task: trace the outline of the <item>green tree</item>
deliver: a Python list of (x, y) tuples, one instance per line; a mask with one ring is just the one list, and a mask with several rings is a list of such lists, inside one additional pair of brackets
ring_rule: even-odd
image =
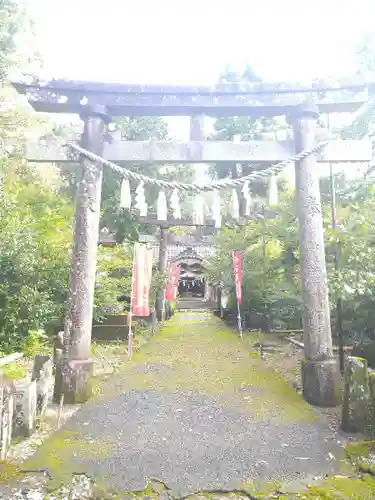
[(37, 330), (52, 322), (60, 324), (64, 313), (70, 260), (72, 209), (71, 204), (57, 195), (48, 187), (43, 186), (37, 175), (30, 170), (18, 169), (13, 160), (13, 165), (9, 165), (4, 180), (0, 206), (2, 215), (0, 222), (0, 345), (3, 350), (10, 351), (20, 347), (30, 330)]
[(299, 291), (298, 237), (294, 199), (284, 193), (278, 210), (279, 214), (277, 219), (256, 220), (248, 222), (245, 226), (231, 228), (223, 228), (216, 237), (217, 251), (209, 261), (208, 272), (208, 280), (222, 284), (225, 290), (230, 293), (230, 309), (234, 314), (236, 306), (231, 252), (235, 250), (241, 251), (243, 255), (243, 297), (242, 312), (252, 326), (267, 328), (278, 325), (285, 326), (300, 327), (301, 315), (301, 303)]
[(108, 248), (100, 246), (98, 250), (97, 271), (95, 287), (94, 308), (94, 318), (99, 321), (102, 316), (108, 314), (120, 314), (124, 309), (123, 302), (119, 301), (119, 297), (130, 296), (131, 292), (132, 253), (132, 248), (121, 245), (117, 245), (112, 248)]

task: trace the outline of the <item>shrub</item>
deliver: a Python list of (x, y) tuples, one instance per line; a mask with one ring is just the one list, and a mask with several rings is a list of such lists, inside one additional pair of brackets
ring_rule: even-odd
[(120, 297), (130, 295), (131, 291), (132, 255), (130, 251), (126, 249), (121, 244), (114, 247), (99, 247), (94, 302), (94, 320), (100, 320), (105, 314), (120, 314), (124, 309), (124, 303), (119, 301)]
[(22, 346), (22, 351), (26, 357), (31, 358), (35, 357), (37, 355), (41, 355), (46, 354), (49, 350), (46, 344), (48, 337), (43, 330), (30, 330), (26, 339), (26, 340)]
[(70, 254), (72, 235), (72, 207), (52, 190), (42, 186), (37, 176), (30, 175), (30, 179), (19, 176), (14, 173), (5, 177), (4, 192), (0, 200), (0, 210), (2, 214), (0, 218), (0, 348), (6, 353), (21, 349), (30, 331), (43, 329), (47, 323), (56, 319), (61, 323), (65, 310), (70, 260)]

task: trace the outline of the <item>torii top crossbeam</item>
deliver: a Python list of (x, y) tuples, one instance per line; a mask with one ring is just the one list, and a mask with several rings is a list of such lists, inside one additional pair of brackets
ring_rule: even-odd
[(314, 84), (307, 86), (282, 83), (272, 84), (261, 82), (250, 84), (223, 84), (210, 87), (197, 86), (151, 85), (137, 85), (61, 80), (54, 79), (50, 81), (28, 84), (20, 82), (12, 82), (19, 93), (25, 94), (29, 102), (36, 111), (56, 113), (82, 113), (85, 106), (94, 107), (98, 105), (105, 106), (109, 116), (190, 116), (201, 114), (213, 117), (234, 116), (251, 116), (255, 117), (289, 115), (298, 104), (311, 97), (322, 113), (354, 111), (367, 101), (367, 86), (362, 82), (354, 81), (327, 86)]

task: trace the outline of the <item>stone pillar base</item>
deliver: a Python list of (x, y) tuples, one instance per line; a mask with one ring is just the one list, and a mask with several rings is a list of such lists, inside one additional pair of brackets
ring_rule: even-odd
[(316, 361), (303, 359), (301, 363), (303, 391), (303, 396), (310, 404), (322, 407), (332, 407), (340, 405), (342, 400), (341, 385), (341, 379), (338, 358), (331, 358), (327, 360)]
[(59, 404), (62, 394), (64, 394), (64, 404), (76, 404), (85, 402), (92, 396), (92, 388), (91, 379), (93, 375), (93, 368), (94, 364), (93, 360), (87, 359), (89, 360), (71, 360), (63, 362), (56, 366), (56, 371), (54, 393), (54, 402)]

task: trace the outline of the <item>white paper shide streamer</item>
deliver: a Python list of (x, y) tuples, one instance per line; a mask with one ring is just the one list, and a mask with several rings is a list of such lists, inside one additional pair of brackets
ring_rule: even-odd
[(135, 207), (138, 211), (139, 210), (141, 216), (145, 217), (147, 214), (148, 207), (145, 196), (144, 187), (144, 183), (142, 180), (136, 188)]
[(166, 191), (162, 190), (159, 193), (157, 201), (157, 219), (160, 220), (167, 220), (167, 202), (165, 192)]
[(238, 196), (237, 192), (235, 188), (233, 188), (231, 194), (231, 214), (234, 219), (238, 219), (239, 217), (239, 203)]
[(215, 228), (220, 228), (222, 224), (221, 208), (221, 204), (219, 191), (214, 191), (212, 195), (212, 217), (215, 222)]
[(276, 175), (272, 174), (269, 176), (268, 193), (268, 203), (270, 207), (275, 206), (278, 204), (278, 191), (277, 180)]
[(177, 219), (181, 219), (181, 210), (179, 200), (179, 194), (177, 189), (174, 189), (171, 195), (170, 202), (170, 206), (173, 212), (173, 217)]
[(197, 194), (194, 198), (194, 207), (193, 220), (195, 225), (203, 225), (204, 223), (204, 212), (203, 208), (204, 204), (203, 198), (201, 194)]
[(124, 178), (123, 177), (121, 185), (120, 200), (120, 209), (130, 209), (131, 207), (131, 198), (130, 183), (128, 179)]
[(245, 216), (249, 216), (251, 212), (251, 194), (250, 185), (249, 181), (245, 181), (241, 190), (243, 197), (245, 201)]

